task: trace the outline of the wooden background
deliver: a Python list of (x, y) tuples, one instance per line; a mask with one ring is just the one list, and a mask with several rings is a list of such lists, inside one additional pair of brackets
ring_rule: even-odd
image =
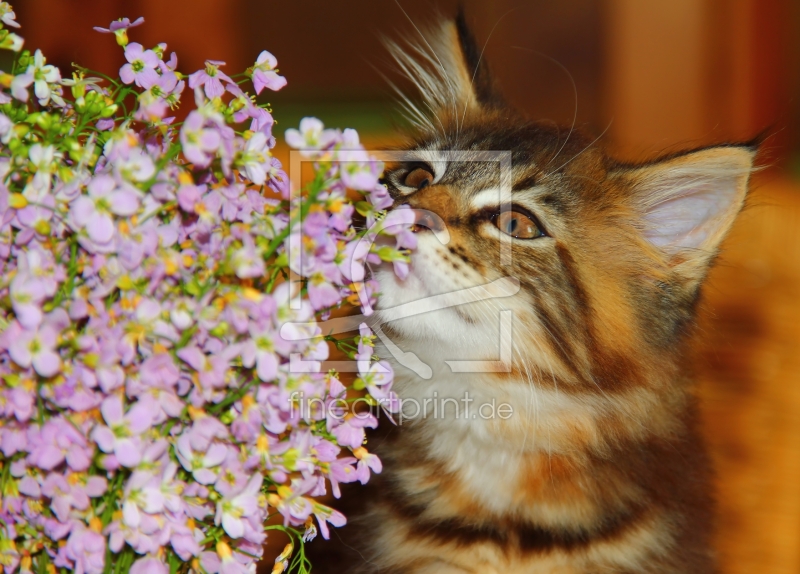
[[(726, 574), (800, 574), (800, 222), (800, 181), (796, 176), (800, 128), (800, 1), (783, 0), (465, 0), (464, 4), (480, 41), (489, 38), (485, 54), (510, 100), (534, 117), (582, 125), (604, 135), (604, 140), (619, 156), (633, 160), (676, 148), (730, 140), (746, 140), (767, 129), (768, 135), (759, 163), (768, 168), (756, 177), (749, 207), (739, 220), (706, 287), (695, 362), (705, 414), (706, 432), (717, 464), (721, 520), (718, 545)], [(65, 73), (73, 61), (106, 72), (114, 72), (124, 62), (113, 40), (90, 31), (116, 17), (145, 15), (146, 25), (131, 31), (131, 37), (148, 45), (164, 40), (180, 54), (180, 69), (188, 73), (202, 66), (203, 59), (226, 59), (229, 73), (242, 71), (264, 47), (276, 53), (290, 86), (272, 97), (281, 129), (294, 125), (302, 113), (318, 115), (331, 125), (358, 128), (376, 145), (392, 137), (388, 90), (376, 69), (385, 67), (378, 35), (416, 34), (408, 20), (420, 23), (454, 12), (456, 0), (351, 0), (347, 2), (232, 0), (21, 0), (15, 3), (28, 48), (40, 47)]]

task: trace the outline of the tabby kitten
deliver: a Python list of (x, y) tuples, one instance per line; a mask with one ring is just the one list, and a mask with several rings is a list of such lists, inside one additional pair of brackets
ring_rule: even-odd
[[(416, 115), (420, 127), (407, 148), (415, 157), (392, 168), (385, 178), (398, 206), (406, 205), (418, 210), (417, 240), (408, 278), (399, 281), (391, 270), (378, 270), (384, 309), (439, 294), (457, 303), (455, 293), (509, 276), (520, 283), (516, 293), (422, 313), (382, 325), (384, 335), (431, 367), (430, 379), (396, 364), (396, 389), (403, 399), (455, 399), (461, 405), (458, 414), (454, 402), (393, 427), (384, 422), (385, 437), (370, 438), (369, 448), (380, 453), (386, 468), (364, 491), (351, 493), (367, 503), (339, 533), (345, 544), (315, 542), (315, 571), (394, 574), (531, 573), (715, 573), (709, 462), (698, 428), (696, 403), (687, 369), (686, 353), (701, 286), (721, 242), (744, 203), (755, 147), (728, 145), (689, 151), (635, 166), (615, 162), (588, 136), (526, 120), (504, 106), (461, 18), (443, 25), (416, 48), (393, 50), (398, 63), (420, 86), (427, 113)], [(503, 311), (511, 311), (510, 356), (499, 370), (501, 332)], [(512, 416), (475, 417), (480, 404), (511, 405)], [(485, 160), (480, 151), (510, 150), (511, 165)], [(469, 372), (453, 372), (452, 360), (476, 360)], [(463, 397), (472, 396), (472, 414), (465, 418)], [(510, 246), (510, 258), (503, 258), (503, 245)]]

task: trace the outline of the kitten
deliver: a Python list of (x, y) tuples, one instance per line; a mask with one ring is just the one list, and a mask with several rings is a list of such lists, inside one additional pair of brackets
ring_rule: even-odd
[[(639, 165), (620, 164), (607, 157), (596, 141), (582, 134), (528, 121), (504, 106), (462, 18), (444, 24), (416, 48), (394, 50), (397, 62), (420, 86), (426, 113), (409, 103), (419, 125), (407, 149), (414, 155), (386, 172), (396, 208), (406, 205), (418, 211), (417, 240), (408, 278), (400, 280), (389, 270), (378, 270), (382, 309), (437, 295), (454, 305), (383, 324), (383, 333), (403, 351), (414, 354), (433, 371), (429, 379), (396, 363), (396, 388), (402, 399), (429, 400), (427, 416), (412, 416), (396, 428), (383, 421), (386, 436), (368, 441), (384, 460), (384, 472), (352, 497), (365, 505), (338, 534), (346, 540), (335, 553), (331, 543), (315, 542), (315, 572), (404, 574), (519, 573), (705, 573), (717, 571), (711, 546), (713, 509), (708, 458), (698, 430), (697, 409), (685, 357), (701, 286), (721, 242), (744, 203), (756, 149), (746, 145), (726, 145), (690, 151)], [(519, 282), (517, 293), (461, 304), (456, 293), (504, 278)], [(507, 404), (514, 413), (487, 417), (490, 405)], [(484, 153), (510, 150), (510, 165)], [(465, 368), (451, 370), (453, 360), (474, 361)], [(471, 414), (465, 415), (465, 392), (472, 398)]]

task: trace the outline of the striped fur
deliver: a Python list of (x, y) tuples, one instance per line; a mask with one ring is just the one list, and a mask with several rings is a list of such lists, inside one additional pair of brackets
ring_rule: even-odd
[[(476, 403), (512, 404), (514, 416), (487, 420), (439, 416), (407, 420), (397, 428), (385, 423), (368, 445), (384, 459), (386, 471), (350, 499), (362, 502), (340, 534), (343, 543), (315, 543), (316, 571), (395, 574), (534, 573), (715, 573), (711, 536), (713, 517), (709, 464), (699, 433), (690, 374), (684, 357), (701, 285), (721, 241), (743, 204), (755, 150), (745, 146), (721, 146), (688, 152), (641, 165), (621, 165), (608, 158), (593, 138), (528, 121), (503, 107), (463, 23), (445, 23), (436, 35), (407, 52), (394, 49), (402, 68), (418, 81), (426, 111), (406, 149), (418, 151), (437, 180), (421, 191), (404, 188), (404, 176), (419, 163), (395, 165), (386, 178), (397, 204), (432, 211), (445, 221), (451, 239), (444, 245), (431, 233), (420, 230), (409, 277), (401, 282), (388, 270), (378, 270), (384, 308), (485, 283), (508, 275), (518, 278), (522, 289), (512, 297), (481, 301), (394, 321), (383, 329), (402, 350), (414, 352), (434, 370), (429, 381), (396, 364), (396, 388), (403, 398), (462, 398), (467, 391)], [(499, 258), (501, 234), (490, 218), (499, 210), (497, 188), (510, 183), (512, 202), (535, 214), (546, 232), (545, 238), (511, 241), (511, 266), (505, 267)], [(499, 351), (499, 312), (513, 310), (513, 358), (508, 373), (454, 373), (445, 360), (495, 361)], [(511, 181), (504, 182), (496, 164), (452, 160), (446, 151), (511, 150)]]

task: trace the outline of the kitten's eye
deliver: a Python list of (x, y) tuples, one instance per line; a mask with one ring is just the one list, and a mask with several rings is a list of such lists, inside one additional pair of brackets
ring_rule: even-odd
[(503, 233), (519, 239), (532, 239), (544, 236), (543, 232), (533, 220), (524, 214), (514, 211), (504, 211), (493, 218), (494, 223)]
[(434, 176), (427, 170), (423, 168), (416, 168), (407, 174), (404, 181), (404, 185), (412, 189), (420, 190), (432, 184), (434, 180)]

